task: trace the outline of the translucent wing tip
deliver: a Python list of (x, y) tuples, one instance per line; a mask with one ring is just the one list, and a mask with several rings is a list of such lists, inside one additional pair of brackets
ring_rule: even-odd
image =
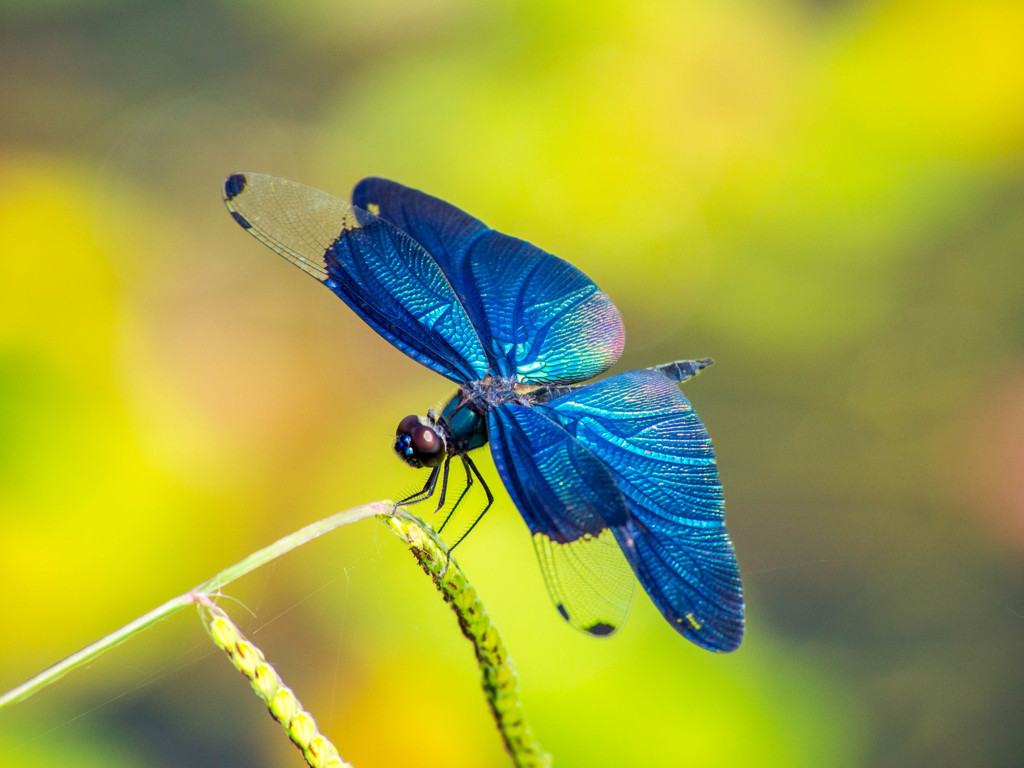
[(261, 173), (241, 172), (228, 175), (223, 186), (223, 196), (225, 204), (235, 222), (250, 234), (322, 283), (328, 278), (326, 262), (328, 252), (341, 233), (362, 226), (353, 208), (343, 201), (325, 192), (306, 185)]
[(556, 543), (543, 533), (533, 535), (535, 548), (548, 591), (560, 616), (574, 628), (593, 636), (604, 637), (614, 634), (625, 622), (633, 596), (636, 579), (611, 530), (606, 529), (596, 537), (587, 536), (565, 543)]
[(603, 637), (610, 636), (619, 630), (621, 623), (610, 623), (602, 621), (595, 621), (589, 624), (583, 624), (577, 621), (575, 617), (571, 616), (563, 603), (557, 603), (556, 608), (561, 616), (575, 628), (594, 636)]

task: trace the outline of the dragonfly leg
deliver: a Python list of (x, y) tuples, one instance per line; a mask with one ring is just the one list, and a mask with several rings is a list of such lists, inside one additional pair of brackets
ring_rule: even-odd
[[(462, 501), (472, 484), (473, 479), (464, 456), (463, 461), (466, 474), (466, 483), (464, 488), (441, 525), (438, 529), (438, 533), (441, 533)], [(438, 512), (442, 506), (439, 504)]]
[(476, 476), (484, 490), (487, 497), (487, 504), (469, 527), (448, 550), (448, 554), (442, 576), (447, 570), (450, 561), (451, 553), (466, 537), (472, 531), (492, 505), (494, 498), (485, 481), (476, 466), (468, 456), (462, 456), (463, 460), (467, 468), (467, 477), (470, 470)]
[(438, 476), (440, 472), (440, 466), (433, 468), (427, 482), (421, 490), (397, 502), (397, 506), (402, 506), (419, 503), (432, 496), (436, 487)]
[(434, 511), (435, 514), (444, 507), (449, 477), (449, 470), (451, 459), (450, 455), (445, 458), (443, 466), (443, 474), (441, 484), (441, 491), (439, 495), (438, 503)]

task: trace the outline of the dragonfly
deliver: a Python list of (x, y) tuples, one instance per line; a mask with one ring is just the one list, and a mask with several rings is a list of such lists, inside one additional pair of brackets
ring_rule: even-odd
[(483, 487), (489, 509), (495, 497), (469, 454), (489, 443), (497, 472), (531, 534), (546, 586), (559, 613), (571, 626), (596, 636), (612, 635), (625, 621), (637, 579), (671, 627), (698, 646), (721, 653), (738, 648), (745, 628), (742, 586), (733, 545), (725, 526), (723, 492), (709, 433), (678, 385), (711, 364), (709, 359), (685, 360), (617, 374), (585, 384), (617, 362), (624, 345), (624, 325), (615, 304), (581, 270), (526, 241), (496, 231), (454, 205), (399, 183), (376, 177), (362, 179), (353, 190), (351, 203), (304, 184), (258, 173), (235, 173), (226, 179), (223, 196), (235, 223), (331, 290), (384, 339), (416, 361), (454, 382), (459, 389), (441, 409), (400, 420), (393, 448), (409, 466), (431, 470), (425, 486), (401, 503), (417, 503), (439, 494), (438, 511), (444, 506), (452, 461), (460, 459), (467, 478), (457, 507), (475, 480)]

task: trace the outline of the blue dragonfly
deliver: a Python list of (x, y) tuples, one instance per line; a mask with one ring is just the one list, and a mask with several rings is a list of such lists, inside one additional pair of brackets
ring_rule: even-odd
[(732, 651), (740, 644), (744, 628), (742, 588), (733, 547), (725, 527), (722, 489), (709, 434), (678, 385), (710, 364), (710, 360), (679, 361), (580, 384), (612, 366), (623, 350), (624, 331), (620, 314), (607, 295), (577, 268), (525, 241), (498, 232), (447, 202), (383, 178), (367, 178), (356, 184), (351, 204), (310, 186), (262, 174), (241, 172), (226, 179), (223, 197), (238, 225), (333, 291), (373, 329), (405, 354), (457, 384), (459, 389), (441, 410), (400, 420), (394, 450), (409, 466), (431, 469), (426, 486), (403, 503), (430, 499), (440, 485), (438, 511), (444, 506), (452, 459), (461, 459), (467, 480), (456, 507), (477, 478), (490, 506), (494, 497), (469, 454), (489, 442), (498, 474), (530, 530), (548, 590), (562, 618), (591, 635), (611, 635), (626, 619), (636, 577), (670, 625), (695, 644), (713, 651)]

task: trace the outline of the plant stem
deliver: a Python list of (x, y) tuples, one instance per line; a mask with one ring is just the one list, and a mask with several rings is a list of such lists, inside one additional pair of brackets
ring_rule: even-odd
[(543, 768), (552, 764), (527, 726), (518, 694), (518, 677), (498, 632), (474, 590), (440, 538), (422, 521), (389, 501), (380, 501), (341, 512), (309, 525), (282, 538), (229, 567), (185, 593), (170, 600), (47, 669), (0, 697), (0, 709), (22, 700), (146, 628), (188, 606), (198, 603), (207, 629), (240, 670), (248, 676), (255, 690), (272, 704), (270, 713), (283, 724), (294, 742), (299, 746), (311, 766), (346, 766), (332, 745), (316, 731), (315, 722), (263, 658), (262, 653), (239, 633), (223, 611), (212, 602), (226, 585), (284, 554), (338, 527), (374, 516), (381, 518), (407, 545), (455, 613), (464, 636), (473, 644), (485, 695), (506, 748), (517, 768)]
[(472, 644), (481, 675), (481, 684), (505, 747), (517, 768), (550, 768), (551, 759), (533, 735), (526, 721), (518, 691), (518, 679), (514, 663), (509, 656), (496, 626), (492, 623), (482, 602), (441, 539), (424, 523), (401, 507), (385, 519), (393, 531), (407, 543), (411, 551), (456, 615), (462, 633)]
[(200, 616), (214, 643), (226, 652), (235, 667), (246, 676), (255, 692), (265, 703), (271, 716), (282, 725), (292, 742), (296, 745), (311, 768), (353, 768), (342, 759), (337, 749), (319, 730), (314, 718), (304, 708), (292, 690), (287, 686), (259, 648), (245, 637), (224, 611), (209, 599), (201, 598), (198, 602)]
[(343, 511), (306, 526), (282, 538), (227, 568), (185, 593), (174, 598), (64, 659), (0, 696), (0, 709), (21, 701), (60, 678), (68, 672), (91, 661), (103, 653), (150, 626), (195, 603), (200, 598), (213, 596), (226, 585), (272, 560), (338, 527), (377, 515), (389, 516), (395, 507), (390, 501), (380, 501)]

